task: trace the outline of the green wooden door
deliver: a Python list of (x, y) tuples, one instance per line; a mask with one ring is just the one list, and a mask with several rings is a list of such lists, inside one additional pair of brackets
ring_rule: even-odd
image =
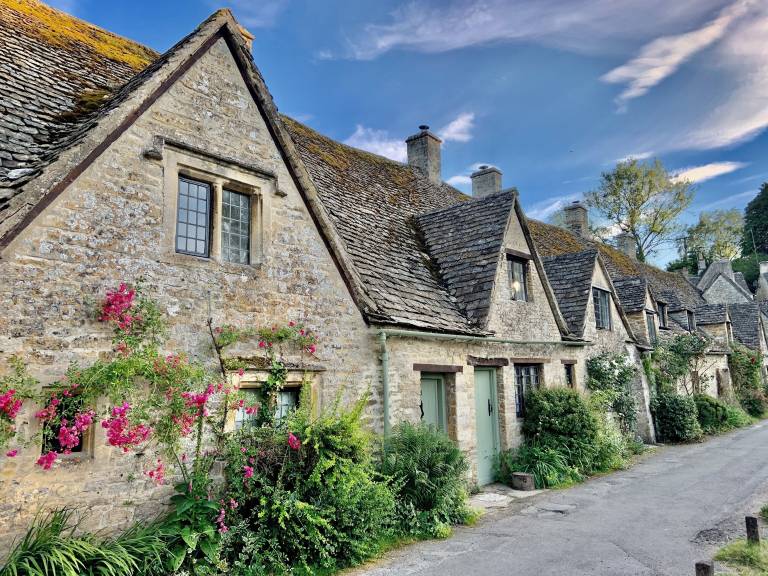
[(496, 388), (495, 381), (495, 372), (491, 370), (475, 370), (475, 379), (476, 419), (477, 449), (477, 477), (479, 486), (493, 482), (493, 471), (494, 459), (498, 451), (499, 441)]
[(445, 397), (444, 381), (441, 375), (423, 375), (421, 381), (421, 418), (422, 422), (433, 426), (437, 429), (446, 432)]

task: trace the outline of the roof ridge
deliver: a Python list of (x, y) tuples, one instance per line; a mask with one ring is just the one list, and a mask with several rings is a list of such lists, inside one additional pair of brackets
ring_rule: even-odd
[(437, 215), (438, 214), (455, 210), (468, 209), (475, 207), (491, 199), (497, 199), (506, 196), (510, 196), (513, 198), (517, 196), (517, 192), (511, 189), (507, 189), (487, 196), (479, 197), (468, 196), (468, 200), (465, 202), (460, 202), (450, 206), (439, 208), (418, 213), (417, 218)]

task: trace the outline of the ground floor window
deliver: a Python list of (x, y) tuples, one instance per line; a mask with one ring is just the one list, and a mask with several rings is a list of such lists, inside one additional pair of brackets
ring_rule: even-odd
[(519, 419), (525, 416), (525, 395), (531, 390), (537, 388), (540, 384), (541, 374), (541, 366), (538, 364), (515, 364), (516, 391), (516, 414)]
[[(256, 418), (256, 413), (248, 409), (249, 406), (253, 406), (259, 403), (262, 398), (261, 388), (255, 387), (253, 388), (243, 388), (239, 391), (244, 397), (244, 407), (238, 409), (235, 414), (235, 429), (239, 429), (253, 424)], [(300, 387), (286, 387), (278, 392), (276, 408), (274, 418), (277, 423), (289, 415), (299, 405), (300, 391)]]
[(564, 365), (565, 375), (565, 380), (567, 387), (572, 389), (575, 388), (575, 373), (573, 364), (568, 363)]
[(423, 375), (421, 379), (420, 412), (421, 421), (436, 428), (441, 431), (447, 433), (447, 422), (445, 406), (445, 385), (444, 378), (440, 375)]

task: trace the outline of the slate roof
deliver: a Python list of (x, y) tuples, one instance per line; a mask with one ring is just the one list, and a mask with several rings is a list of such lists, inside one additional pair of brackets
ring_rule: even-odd
[(763, 300), (765, 301), (760, 301), (757, 303), (761, 312), (766, 316), (768, 316), (768, 300)]
[[(343, 240), (363, 283), (363, 288), (376, 305), (376, 309), (367, 313), (368, 319), (377, 323), (405, 325), (418, 328), (465, 333), (479, 332), (477, 321), (482, 315), (482, 305), (467, 294), (456, 295), (461, 285), (459, 266), (448, 266), (447, 279), (442, 277), (438, 265), (427, 252), (426, 238), (418, 227), (416, 215), (450, 207), (470, 199), (445, 183), (436, 184), (409, 166), (339, 143), (283, 115), (283, 121), (334, 225)], [(479, 244), (470, 248), (483, 261), (485, 254)], [(424, 216), (430, 232), (436, 225), (434, 219)], [(472, 315), (471, 319), (464, 313), (462, 303)]]
[(738, 286), (739, 286), (747, 293), (751, 294), (751, 291), (747, 282), (742, 272), (734, 272), (734, 280)]
[(548, 278), (556, 297), (561, 313), (566, 321), (570, 332), (579, 337), (583, 337), (587, 306), (589, 299), (595, 265), (598, 253), (597, 249), (589, 249), (581, 252), (541, 258)]
[(695, 311), (696, 325), (705, 325), (722, 324), (728, 321), (728, 308), (726, 304), (706, 304), (697, 307)]
[(746, 346), (754, 350), (760, 350), (760, 336), (759, 307), (757, 303), (751, 302), (749, 303), (729, 304), (729, 314), (731, 319), (733, 336), (737, 340)]
[(15, 191), (55, 157), (83, 127), (82, 123), (103, 106), (116, 90), (159, 56), (153, 50), (65, 14), (34, 0), (0, 0), (0, 134), (0, 215)]
[(626, 312), (635, 312), (644, 311), (646, 306), (646, 292), (648, 288), (647, 282), (645, 278), (638, 276), (626, 276), (614, 278), (613, 282), (619, 301)]
[(638, 279), (646, 281), (654, 298), (667, 304), (670, 312), (686, 309), (694, 311), (697, 307), (706, 303), (698, 289), (694, 286), (681, 274), (665, 271), (650, 265), (639, 262), (616, 249), (603, 243), (582, 238), (562, 228), (529, 219), (529, 227), (540, 255), (544, 257), (548, 257), (579, 252), (589, 248), (597, 248), (614, 284), (630, 281), (625, 279)]
[(417, 216), (416, 221), (423, 236), (426, 248), (432, 257), (451, 296), (455, 298), (460, 308), (472, 324), (478, 328), (483, 326), (487, 319), (496, 274), (508, 221), (516, 199), (516, 192), (506, 191), (500, 193)]

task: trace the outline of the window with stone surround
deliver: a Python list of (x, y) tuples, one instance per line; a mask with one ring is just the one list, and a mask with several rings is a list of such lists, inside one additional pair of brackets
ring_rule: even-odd
[(687, 327), (688, 331), (693, 332), (696, 330), (695, 312), (688, 310), (686, 311), (687, 323)]
[(655, 314), (651, 311), (646, 311), (646, 318), (647, 326), (649, 341), (651, 344), (655, 345), (657, 341), (657, 336), (655, 318)]
[(250, 230), (251, 222), (250, 199), (248, 195), (224, 189), (223, 193), (222, 206), (222, 228), (221, 232), (222, 238), (221, 247), (223, 261), (244, 264), (250, 264)]
[(517, 418), (523, 418), (525, 415), (525, 397), (528, 392), (540, 386), (541, 376), (541, 364), (515, 364), (516, 414)]
[(575, 367), (573, 363), (564, 363), (565, 379), (566, 385), (568, 388), (575, 389)]
[(602, 330), (611, 330), (612, 326), (611, 321), (610, 294), (608, 291), (595, 287), (593, 287), (593, 297), (595, 313), (595, 320), (597, 329)]
[(659, 328), (667, 328), (667, 321), (668, 315), (667, 313), (668, 309), (666, 303), (657, 302), (659, 321)]
[(203, 257), (208, 257), (210, 249), (211, 215), (211, 186), (207, 183), (181, 177), (178, 182), (178, 194), (176, 232), (176, 251), (180, 253)]
[[(240, 390), (245, 402), (245, 406), (236, 410), (234, 423), (235, 429), (238, 429), (252, 425), (256, 420), (256, 413), (249, 413), (246, 407), (256, 405), (261, 399), (262, 396), (260, 387), (247, 387)], [(280, 422), (299, 406), (301, 388), (297, 386), (284, 387), (278, 394), (277, 403), (274, 417), (276, 422)]]
[(528, 260), (509, 255), (507, 256), (508, 270), (508, 276), (511, 299), (518, 301), (529, 301), (528, 288)]

